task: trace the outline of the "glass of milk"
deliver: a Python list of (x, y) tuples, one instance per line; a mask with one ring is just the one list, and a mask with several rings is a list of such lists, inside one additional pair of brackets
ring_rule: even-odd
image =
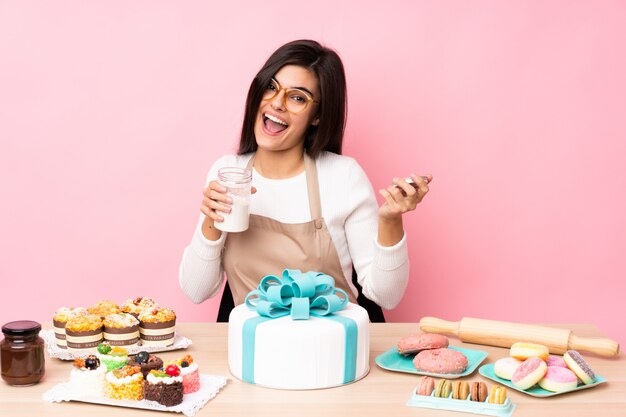
[(219, 212), (224, 219), (224, 222), (215, 222), (215, 227), (220, 230), (227, 232), (241, 232), (247, 230), (249, 222), (249, 208), (250, 202), (252, 174), (251, 170), (235, 167), (225, 167), (218, 170), (218, 182), (226, 187), (228, 196), (232, 198), (231, 211), (230, 213)]

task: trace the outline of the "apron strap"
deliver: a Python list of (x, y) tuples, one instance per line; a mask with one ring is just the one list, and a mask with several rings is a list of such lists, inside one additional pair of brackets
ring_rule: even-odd
[[(320, 192), (319, 194), (319, 185), (317, 171), (315, 162), (305, 151), (304, 156), (304, 166), (306, 178), (310, 212), (312, 220), (322, 219)], [(247, 164), (247, 169), (252, 170), (256, 154), (254, 152)], [(317, 228), (317, 221), (316, 226)]]

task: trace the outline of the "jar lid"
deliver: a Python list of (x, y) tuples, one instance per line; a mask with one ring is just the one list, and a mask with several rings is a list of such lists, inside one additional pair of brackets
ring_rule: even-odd
[(20, 335), (25, 336), (34, 334), (38, 334), (41, 329), (41, 326), (38, 322), (26, 320), (20, 321), (15, 321), (7, 323), (2, 326), (2, 332), (7, 335), (11, 335), (16, 336)]

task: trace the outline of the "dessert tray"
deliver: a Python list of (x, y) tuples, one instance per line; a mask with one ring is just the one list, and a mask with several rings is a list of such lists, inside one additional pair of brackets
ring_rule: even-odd
[(464, 373), (454, 374), (449, 373), (445, 374), (424, 372), (416, 370), (413, 361), (414, 355), (405, 356), (398, 353), (396, 345), (387, 351), (377, 356), (375, 359), (376, 364), (380, 367), (387, 370), (422, 375), (451, 379), (460, 378), (469, 375), (475, 371), (477, 367), (481, 364), (488, 355), (486, 351), (477, 350), (452, 346), (448, 346), (450, 349), (458, 351), (464, 354), (468, 360), (468, 365)]
[(176, 406), (168, 407), (162, 405), (155, 401), (143, 400), (136, 401), (128, 400), (116, 400), (107, 398), (103, 396), (77, 396), (72, 390), (69, 382), (59, 383), (43, 394), (43, 400), (51, 403), (67, 401), (77, 401), (89, 403), (133, 408), (145, 409), (159, 411), (166, 411), (182, 413), (187, 416), (194, 416), (208, 401), (216, 396), (221, 388), (225, 386), (228, 380), (225, 377), (212, 375), (200, 374), (200, 389), (196, 393), (184, 394), (182, 403)]
[[(46, 346), (48, 355), (52, 358), (57, 358), (63, 360), (72, 360), (79, 357), (84, 357), (90, 354), (95, 354), (97, 348), (93, 348), (93, 352), (75, 353), (68, 350), (59, 348), (57, 345), (54, 330), (42, 330), (39, 335), (44, 339)], [(191, 340), (183, 336), (176, 334), (172, 345), (166, 347), (158, 346), (144, 346), (140, 344), (136, 346), (125, 347), (131, 355), (140, 352), (138, 351), (157, 352), (171, 351), (173, 350), (184, 349), (188, 347), (192, 344)]]
[(463, 400), (458, 399), (434, 397), (434, 392), (429, 396), (417, 394), (417, 387), (407, 402), (406, 406), (434, 409), (454, 411), (478, 414), (501, 417), (510, 417), (517, 406), (508, 397), (503, 404), (492, 404), (485, 402), (478, 402), (467, 399)]
[(538, 384), (526, 390), (522, 390), (516, 387), (508, 380), (503, 379), (495, 375), (494, 368), (495, 364), (491, 363), (482, 366), (479, 370), (480, 375), (506, 386), (512, 389), (531, 396), (538, 397), (548, 397), (581, 390), (595, 387), (600, 384), (607, 382), (607, 379), (595, 373), (596, 378), (593, 384), (586, 385), (579, 382), (579, 384), (575, 389), (558, 392), (553, 392), (543, 389)]

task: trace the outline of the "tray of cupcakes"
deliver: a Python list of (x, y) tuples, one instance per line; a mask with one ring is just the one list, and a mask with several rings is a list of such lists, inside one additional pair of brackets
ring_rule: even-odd
[(132, 354), (142, 351), (155, 352), (183, 349), (191, 345), (191, 340), (175, 332), (176, 314), (172, 308), (160, 306), (154, 299), (141, 297), (125, 300), (121, 306), (112, 301), (103, 300), (88, 308), (80, 307), (73, 308), (61, 307), (53, 314), (53, 330), (44, 330), (41, 334), (46, 343), (49, 356), (65, 360), (71, 360), (96, 353), (96, 347), (105, 340), (112, 346), (124, 347)]
[(180, 412), (192, 416), (204, 406), (226, 383), (225, 377), (200, 374), (198, 366), (190, 354), (173, 361), (164, 363), (162, 359), (148, 351), (140, 351), (131, 358), (125, 348), (104, 342), (98, 345), (96, 354), (89, 355), (85, 358), (76, 358), (68, 382), (58, 384), (42, 396), (44, 400), (50, 402), (77, 401), (99, 404), (156, 410)]

